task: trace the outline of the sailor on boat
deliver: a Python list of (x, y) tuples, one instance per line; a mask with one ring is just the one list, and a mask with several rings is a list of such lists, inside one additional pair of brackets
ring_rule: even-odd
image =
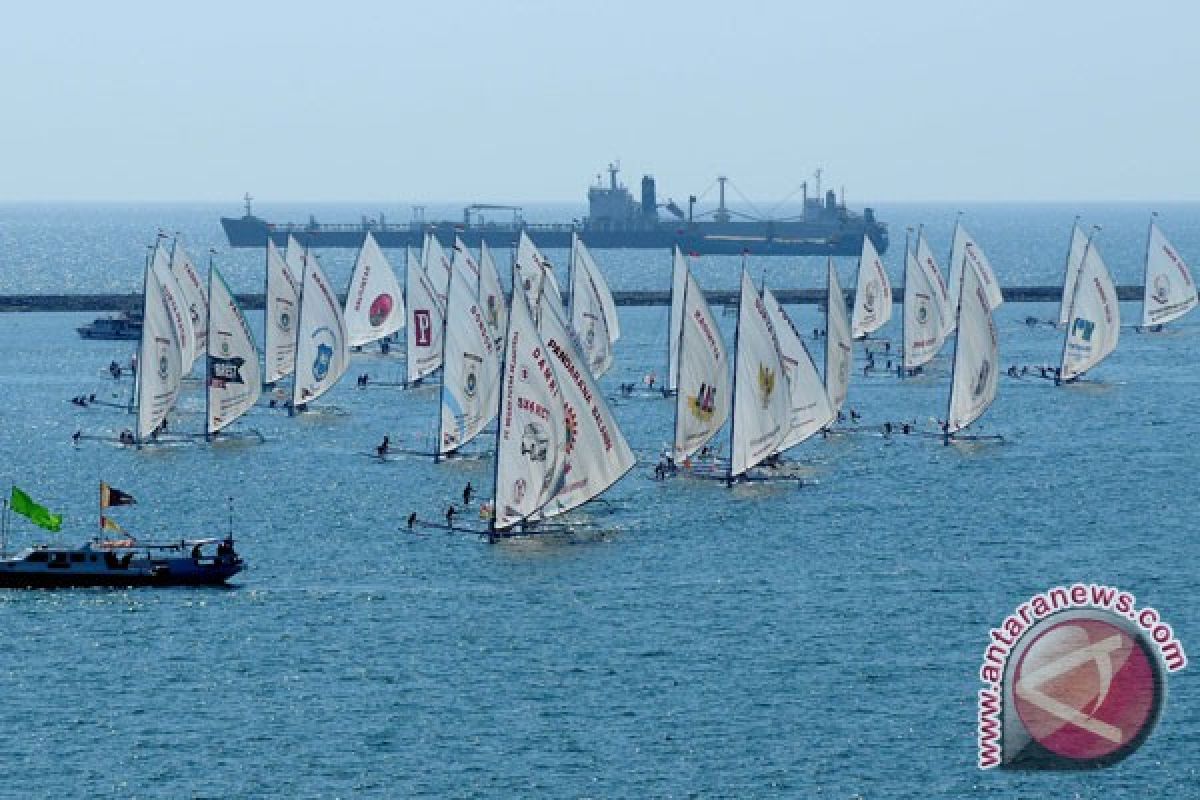
[(389, 453), (390, 440), (388, 435), (385, 435), (381, 443), (376, 448), (376, 454), (379, 456), (383, 456)]

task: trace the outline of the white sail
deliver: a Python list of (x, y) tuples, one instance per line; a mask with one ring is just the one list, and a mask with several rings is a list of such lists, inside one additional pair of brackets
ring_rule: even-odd
[(751, 282), (748, 273), (743, 267), (739, 307), (731, 437), (731, 477), (739, 476), (776, 452), (790, 429), (791, 411), (788, 381), (765, 304)]
[(551, 356), (538, 334), (524, 292), (514, 291), (506, 337), (501, 384), (500, 416), (497, 436), (493, 527), (498, 530), (508, 530), (539, 510), (558, 490), (563, 469), (566, 432), (565, 411)]
[(613, 359), (613, 344), (616, 340), (610, 329), (610, 319), (615, 319), (616, 313), (611, 294), (586, 248), (578, 236), (573, 234), (570, 298), (570, 324), (582, 353), (584, 360), (593, 376), (599, 378), (612, 367)]
[(916, 257), (934, 291), (932, 295), (941, 320), (939, 348), (952, 331), (954, 311), (945, 281), (923, 232), (923, 228), (919, 228), (915, 249)]
[(421, 258), (422, 267), (428, 276), (434, 291), (434, 296), (443, 315), (445, 311), (452, 270), (451, 260), (447, 257), (439, 240), (431, 233), (426, 233)]
[(296, 407), (314, 401), (334, 386), (349, 367), (349, 348), (341, 303), (320, 266), (314, 254), (306, 253), (303, 275), (297, 331), (296, 368), (291, 403)]
[(264, 359), (265, 383), (272, 384), (292, 373), (295, 368), (296, 326), (300, 290), (298, 272), (294, 272), (289, 262), (284, 260), (274, 242), (268, 237), (266, 249), (266, 297), (264, 329)]
[[(835, 417), (846, 401), (853, 358), (851, 325), (847, 315), (843, 293), (837, 278), (837, 272), (831, 256), (828, 261), (825, 368), (825, 389), (829, 400), (831, 419)], [(889, 286), (887, 291), (889, 309), (891, 292)]]
[(504, 290), (495, 261), (487, 244), (485, 240), (481, 244), (480, 263), (479, 298), (489, 329), (498, 348), (503, 345), (508, 313)]
[(407, 382), (412, 383), (436, 371), (442, 364), (443, 311), (436, 297), (436, 290), (428, 274), (421, 265), (419, 256), (410, 248), (407, 252), (406, 274), (408, 323), (406, 329)]
[(550, 518), (579, 506), (603, 492), (630, 470), (636, 460), (605, 399), (558, 311), (548, 303), (543, 305), (540, 321), (540, 333), (557, 378), (564, 411), (563, 455), (565, 460), (559, 485), (547, 504), (535, 514), (534, 518)]
[(868, 236), (864, 235), (862, 252), (859, 263), (852, 320), (852, 336), (856, 339), (863, 338), (878, 330), (891, 319), (893, 302), (891, 285), (882, 261), (873, 243)]
[(676, 245), (673, 255), (670, 310), (668, 330), (668, 367), (667, 386), (670, 391), (678, 391), (680, 331), (684, 317), (684, 302), (683, 297), (689, 274), (688, 265), (680, 248)]
[(299, 288), (304, 269), (305, 257), (305, 249), (299, 243), (293, 235), (289, 234), (285, 254), (285, 261), (292, 275), (297, 276), (296, 285)]
[(943, 322), (937, 299), (939, 291), (911, 251), (906, 248), (903, 317), (904, 348), (903, 353), (903, 365), (905, 369), (914, 369), (927, 363), (936, 355), (943, 342)]
[(1058, 321), (1060, 325), (1065, 325), (1069, 320), (1071, 313), (1071, 304), (1084, 254), (1087, 248), (1088, 239), (1076, 220), (1072, 228), (1071, 241), (1067, 256), (1064, 277), (1063, 290)]
[(1118, 300), (1111, 276), (1100, 255), (1095, 243), (1089, 240), (1086, 245), (1075, 288), (1068, 321), (1059, 378), (1064, 382), (1078, 377), (1097, 365), (1114, 350), (1118, 342), (1120, 325)]
[(159, 290), (170, 314), (170, 319), (175, 328), (175, 333), (180, 345), (181, 354), (182, 374), (187, 374), (195, 360), (196, 353), (194, 331), (183, 293), (171, 270), (168, 257), (162, 247), (155, 247), (152, 259), (152, 270), (157, 276)]
[(674, 444), (674, 458), (681, 462), (705, 446), (721, 428), (729, 417), (732, 397), (728, 356), (713, 314), (699, 286), (682, 260), (683, 285), (678, 292), (680, 319), (674, 349), (678, 352), (678, 374), (669, 376), (677, 387)]
[(349, 284), (344, 313), (349, 345), (354, 348), (387, 337), (404, 327), (406, 313), (401, 290), (394, 272), (369, 230), (358, 254)]
[(1186, 263), (1152, 220), (1150, 227), (1144, 273), (1143, 326), (1161, 325), (1182, 317), (1197, 305), (1197, 291)]
[(540, 297), (544, 293), (549, 295), (556, 308), (563, 308), (561, 290), (554, 273), (552, 264), (541, 253), (522, 229), (519, 239), (515, 263), (517, 274), (526, 292), (530, 307), (536, 315)]
[(499, 385), (499, 356), (477, 296), (478, 272), (461, 242), (456, 242), (446, 313), (438, 452), (447, 453), (455, 451), (475, 438), (495, 417), (498, 407)]
[(211, 267), (210, 280), (207, 358), (207, 420), (206, 433), (214, 434), (226, 427), (254, 406), (261, 393), (261, 374), (256, 346), (250, 328), (238, 303), (216, 267)]
[(785, 311), (772, 292), (764, 286), (762, 298), (774, 333), (786, 380), (785, 387), (789, 396), (790, 420), (786, 433), (775, 449), (777, 453), (799, 444), (828, 425), (834, 417), (824, 384), (806, 346)]
[(183, 354), (174, 317), (177, 311), (168, 303), (159, 272), (152, 266), (161, 248), (157, 248), (147, 267), (145, 279), (144, 316), (136, 377), (137, 441), (143, 441), (153, 433), (166, 418), (177, 398), (182, 377)]
[(980, 280), (983, 284), (993, 311), (1004, 303), (1002, 292), (989, 261), (984, 252), (972, 236), (960, 222), (956, 221), (952, 242), (949, 266), (949, 285), (948, 290), (951, 303), (951, 324), (947, 329), (947, 333), (952, 332), (957, 322), (957, 305), (961, 287), (962, 276), (968, 260), (978, 271)]
[[(204, 284), (191, 258), (182, 244), (177, 238), (172, 248), (170, 259), (170, 269), (180, 289), (186, 315), (191, 325), (193, 336), (193, 359), (198, 358), (207, 349), (208, 295)], [(185, 375), (190, 371), (193, 363), (185, 363), (183, 369)]]
[(960, 288), (957, 336), (955, 346), (952, 379), (945, 433), (952, 434), (964, 429), (978, 419), (992, 403), (997, 392), (999, 355), (997, 332), (992, 315), (993, 309), (991, 297), (978, 269), (964, 252), (964, 266)]

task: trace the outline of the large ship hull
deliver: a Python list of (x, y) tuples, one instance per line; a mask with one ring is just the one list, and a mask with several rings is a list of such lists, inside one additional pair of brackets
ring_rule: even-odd
[[(428, 224), (423, 226), (363, 224), (273, 225), (255, 215), (238, 218), (221, 218), (221, 224), (232, 247), (265, 247), (268, 236), (279, 246), (286, 246), (289, 234), (302, 243), (317, 248), (356, 248), (362, 245), (366, 232), (370, 231), (380, 246), (386, 248), (421, 247), (425, 233), (432, 233), (449, 245), (457, 234), (468, 247), (478, 247), (483, 240), (492, 248), (505, 249), (515, 247), (520, 231), (525, 230), (533, 241), (542, 249), (566, 249), (570, 247), (572, 232), (578, 232), (590, 248), (668, 249), (677, 245), (686, 252), (702, 255), (718, 254), (733, 255), (744, 253), (774, 255), (833, 255), (858, 256), (861, 252), (864, 227), (860, 225), (831, 231), (822, 226), (782, 223), (776, 226), (735, 223), (635, 230), (603, 230), (569, 225), (479, 226), (467, 227), (450, 223)], [(871, 232), (872, 241), (881, 253), (886, 251), (888, 243), (886, 228), (877, 225)]]

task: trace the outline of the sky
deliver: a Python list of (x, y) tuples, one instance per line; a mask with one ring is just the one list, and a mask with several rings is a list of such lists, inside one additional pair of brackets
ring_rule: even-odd
[(246, 190), (267, 202), (578, 202), (609, 162), (619, 160), (630, 187), (652, 172), (663, 198), (703, 192), (720, 173), (764, 209), (791, 195), (821, 167), (826, 187), (845, 188), (847, 203), (953, 201), (1200, 201), (1200, 159), (1194, 156), (1200, 119), (1200, 5), (1184, 2), (962, 2), (800, 2), (454, 0), (450, 2), (113, 2), (7, 4), (0, 34), (0, 201), (191, 201), (239, 203)]

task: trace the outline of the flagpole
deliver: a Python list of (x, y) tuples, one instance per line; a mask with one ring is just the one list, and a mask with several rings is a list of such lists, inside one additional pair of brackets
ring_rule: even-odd
[(9, 519), (9, 500), (6, 496), (3, 500), (3, 515), (0, 521), (0, 558), (7, 558), (7, 538)]

